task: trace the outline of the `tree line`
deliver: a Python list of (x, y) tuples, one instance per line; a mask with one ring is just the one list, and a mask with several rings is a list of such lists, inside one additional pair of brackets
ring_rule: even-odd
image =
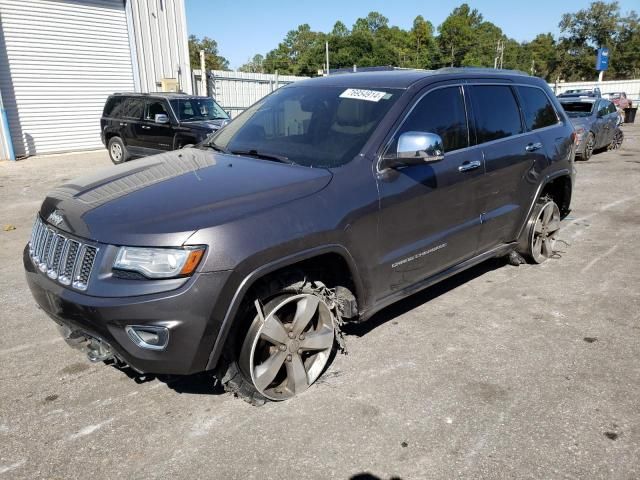
[[(482, 13), (465, 3), (453, 10), (436, 30), (432, 22), (420, 15), (415, 18), (411, 29), (407, 30), (389, 24), (389, 19), (377, 12), (371, 12), (365, 17), (357, 19), (350, 29), (342, 21), (337, 21), (329, 33), (313, 31), (307, 23), (289, 31), (280, 44), (264, 56), (257, 54), (239, 69), (239, 71), (314, 76), (325, 67), (325, 42), (329, 43), (330, 69), (376, 66), (431, 69), (464, 66), (493, 67), (522, 70), (552, 82), (558, 79), (566, 81), (590, 80), (596, 78), (595, 57), (598, 47), (608, 47), (610, 52), (609, 69), (605, 77), (620, 79), (640, 77), (640, 19), (635, 11), (623, 14), (617, 2), (594, 1), (585, 9), (562, 15), (559, 24), (560, 35), (556, 38), (552, 33), (541, 33), (529, 42), (519, 42), (506, 36), (500, 27), (484, 19)], [(200, 68), (199, 51), (203, 45), (207, 53), (207, 68), (228, 69), (229, 62), (218, 54), (216, 42), (206, 37), (202, 41), (193, 36), (189, 39), (192, 67)]]

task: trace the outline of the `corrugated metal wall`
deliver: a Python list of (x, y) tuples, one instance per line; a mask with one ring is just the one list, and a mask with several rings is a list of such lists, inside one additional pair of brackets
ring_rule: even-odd
[(127, 0), (127, 14), (131, 27), (132, 49), (134, 72), (136, 69), (136, 89), (143, 92), (161, 91), (161, 79), (166, 78), (174, 78), (179, 81), (182, 91), (192, 94), (192, 83), (189, 57), (187, 29), (184, 4), (184, 0)]
[(118, 90), (132, 90), (134, 86), (125, 12), (122, 0), (83, 0), (73, 1), (29, 0), (0, 0), (0, 84), (11, 131), (16, 156), (76, 149), (100, 148), (99, 119), (107, 94)]
[[(580, 82), (558, 83), (556, 94), (559, 94), (571, 89), (591, 89), (595, 87), (599, 87), (602, 93), (621, 92), (625, 92), (627, 96), (636, 99), (640, 99), (640, 79), (634, 79), (632, 80), (623, 80), (603, 81), (600, 85), (597, 81), (587, 82)], [(556, 88), (554, 84), (549, 84), (552, 89)]]
[[(248, 73), (233, 71), (210, 70), (212, 77), (209, 81), (210, 93), (222, 107), (234, 117), (256, 102), (276, 89), (293, 82), (306, 79), (308, 77), (255, 73)], [(195, 80), (194, 91), (200, 95), (206, 95), (200, 84), (200, 70), (194, 70), (193, 75)]]

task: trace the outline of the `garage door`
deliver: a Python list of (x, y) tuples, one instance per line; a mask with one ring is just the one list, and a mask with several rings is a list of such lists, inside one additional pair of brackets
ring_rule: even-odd
[(118, 91), (133, 91), (134, 85), (124, 0), (0, 0), (0, 86), (7, 113), (16, 156), (97, 148), (101, 147), (99, 122), (104, 102), (109, 94)]

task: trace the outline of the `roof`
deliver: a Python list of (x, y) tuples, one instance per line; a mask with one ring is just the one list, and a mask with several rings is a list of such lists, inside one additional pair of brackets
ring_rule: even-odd
[(369, 71), (350, 73), (343, 73), (299, 81), (289, 86), (316, 85), (362, 88), (396, 88), (405, 89), (422, 80), (439, 77), (474, 77), (509, 78), (515, 76), (528, 76), (525, 72), (510, 70), (500, 70), (489, 68), (445, 68), (437, 70), (420, 70), (416, 69), (377, 71)]
[(170, 99), (199, 98), (211, 98), (204, 96), (196, 95), (192, 95), (181, 92), (151, 92), (147, 93), (135, 92), (118, 92), (113, 94), (115, 96), (130, 96), (153, 97), (162, 97)]
[(558, 97), (558, 100), (562, 103), (577, 103), (575, 102), (593, 103), (599, 99), (598, 97), (590, 96), (568, 96), (564, 97)]

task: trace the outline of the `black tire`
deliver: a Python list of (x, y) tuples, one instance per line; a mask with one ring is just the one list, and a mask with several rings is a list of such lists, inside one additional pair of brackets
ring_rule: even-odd
[(588, 161), (592, 156), (595, 149), (595, 136), (593, 132), (589, 132), (585, 140), (585, 147), (584, 152), (582, 156), (583, 161)]
[[(228, 341), (226, 347), (215, 374), (227, 391), (242, 399), (252, 405), (259, 406), (269, 401), (279, 399), (269, 398), (257, 389), (241, 357), (241, 353), (246, 347), (247, 340), (252, 333), (255, 323), (259, 319), (254, 302), (257, 298), (262, 306), (264, 318), (267, 318), (272, 311), (288, 299), (303, 294), (318, 295), (317, 282), (308, 282), (301, 273), (294, 272), (282, 275), (265, 282), (261, 282), (250, 290), (236, 317), (236, 323)], [(337, 344), (334, 338), (330, 357), (322, 372), (328, 367), (334, 356)]]
[(528, 220), (524, 230), (517, 249), (518, 253), (522, 254), (530, 263), (537, 264), (542, 263), (553, 256), (555, 252), (554, 248), (557, 234), (559, 230), (560, 226), (561, 217), (559, 208), (550, 196), (546, 195), (538, 199)]
[(608, 146), (608, 150), (616, 150), (622, 147), (622, 144), (624, 139), (624, 135), (621, 129), (617, 127), (615, 133), (614, 131), (614, 136), (611, 143)]
[(115, 164), (120, 164), (126, 162), (130, 157), (130, 156), (125, 146), (120, 137), (114, 136), (109, 141), (107, 147), (111, 161)]

